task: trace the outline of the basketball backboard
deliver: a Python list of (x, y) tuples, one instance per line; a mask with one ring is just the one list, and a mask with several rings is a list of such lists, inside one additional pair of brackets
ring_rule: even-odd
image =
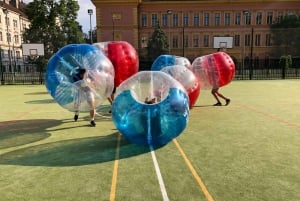
[(44, 56), (44, 44), (32, 43), (26, 43), (28, 44), (23, 43), (22, 45), (23, 55), (24, 56), (36, 57), (39, 56)]
[(220, 49), (218, 48), (223, 49), (232, 48), (233, 42), (233, 37), (214, 37), (214, 48)]

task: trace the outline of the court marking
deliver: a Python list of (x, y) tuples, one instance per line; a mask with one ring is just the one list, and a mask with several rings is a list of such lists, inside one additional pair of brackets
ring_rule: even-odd
[(270, 113), (262, 112), (258, 110), (255, 108), (251, 107), (241, 104), (239, 104), (237, 103), (238, 106), (254, 112), (262, 115), (263, 116), (267, 117), (267, 118), (278, 122), (286, 125), (291, 127), (295, 127), (299, 129), (300, 127), (299, 125), (289, 122), (285, 120), (272, 115)]
[(155, 153), (155, 152), (152, 146), (149, 146), (150, 150), (151, 150), (151, 154), (152, 158), (156, 173), (159, 183), (159, 184), (163, 198), (164, 201), (169, 201), (169, 200), (165, 186), (163, 180), (160, 170), (157, 159)]
[(185, 162), (189, 168), (192, 174), (196, 180), (205, 196), (208, 201), (214, 201), (213, 197), (211, 195), (206, 187), (204, 183), (200, 177), (197, 172), (188, 158), (180, 145), (176, 139), (173, 139), (173, 142), (176, 146), (179, 151)]
[(118, 167), (119, 161), (120, 147), (121, 135), (119, 132), (118, 136), (116, 148), (116, 151), (114, 165), (113, 170), (112, 181), (110, 195), (110, 199), (108, 200), (113, 201), (115, 200), (116, 192), (117, 181)]

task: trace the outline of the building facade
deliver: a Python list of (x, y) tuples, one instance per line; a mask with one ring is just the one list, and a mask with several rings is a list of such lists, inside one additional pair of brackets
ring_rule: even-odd
[(296, 14), (300, 13), (300, 0), (278, 0), (274, 1), (268, 0), (217, 0), (211, 1), (207, 0), (173, 1), (139, 0), (91, 0), (96, 7), (97, 41), (125, 40), (132, 44), (138, 51), (139, 55), (146, 55), (146, 51), (147, 43), (153, 32), (155, 26), (159, 23), (162, 30), (167, 34), (170, 46), (170, 54), (189, 58), (191, 61), (197, 57), (215, 52), (218, 48), (222, 48), (228, 52), (232, 57), (239, 61), (239, 66), (249, 65), (249, 60), (254, 61), (255, 65), (264, 65), (258, 63), (267, 60), (271, 58), (272, 40), (270, 29), (270, 25), (283, 18), (285, 15)]
[(0, 2), (0, 60), (1, 68), (2, 72), (21, 72), (25, 71), (24, 66), (23, 54), (22, 49), (23, 38), (22, 36), (26, 28), (28, 28), (30, 23), (27, 18), (25, 14), (21, 10), (22, 6), (26, 6), (23, 2), (19, 0), (4, 0)]

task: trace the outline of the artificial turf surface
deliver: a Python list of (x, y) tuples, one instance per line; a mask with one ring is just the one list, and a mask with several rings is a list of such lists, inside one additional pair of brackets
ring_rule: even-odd
[[(200, 201), (204, 200), (229, 201), (300, 201), (300, 191), (300, 80), (278, 80), (260, 81), (250, 80), (248, 81), (234, 81), (227, 86), (221, 88), (220, 92), (232, 99), (229, 106), (213, 107), (215, 101), (209, 91), (202, 90), (196, 104), (190, 113), (188, 125), (181, 135), (166, 145), (154, 151), (169, 200), (184, 201)], [(43, 86), (22, 85), (24, 86), (6, 85), (0, 87), (0, 200), (5, 201), (33, 200), (31, 201), (60, 200), (96, 201), (109, 200), (132, 201), (149, 201), (164, 200), (149, 148), (132, 144), (118, 134), (108, 113), (109, 107), (107, 102), (97, 110), (100, 115), (96, 118), (97, 127), (90, 128), (88, 114), (81, 114), (78, 122), (73, 122), (73, 114), (67, 111), (54, 102)]]

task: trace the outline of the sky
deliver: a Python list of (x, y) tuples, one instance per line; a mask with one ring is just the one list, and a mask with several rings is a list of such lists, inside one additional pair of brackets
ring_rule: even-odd
[[(90, 16), (88, 13), (88, 9), (92, 9), (93, 10), (93, 14), (91, 16), (92, 28), (93, 30), (96, 25), (96, 14), (95, 7), (91, 1), (92, 0), (77, 0), (80, 7), (80, 11), (79, 9), (78, 14), (77, 20), (82, 27), (84, 33), (88, 33), (88, 32), (90, 29)], [(28, 3), (34, 1), (32, 0), (23, 0), (23, 2)]]

